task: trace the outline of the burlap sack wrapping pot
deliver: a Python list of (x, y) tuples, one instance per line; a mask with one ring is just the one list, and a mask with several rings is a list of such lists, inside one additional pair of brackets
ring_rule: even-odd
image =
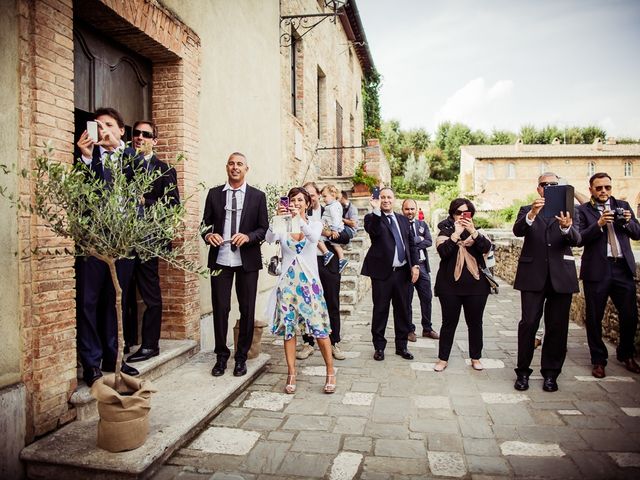
[[(268, 325), (261, 322), (255, 320), (251, 347), (247, 355), (248, 359), (252, 359), (258, 357), (261, 352), (261, 339), (263, 332), (264, 327)], [(234, 331), (234, 348), (237, 349), (238, 338), (239, 334), (239, 320), (237, 320), (235, 325), (233, 329)]]
[(111, 452), (121, 452), (137, 448), (144, 444), (149, 430), (149, 412), (151, 407), (150, 400), (151, 393), (156, 391), (148, 380), (140, 380), (122, 373), (122, 382), (131, 395), (121, 395), (114, 389), (115, 383), (115, 374), (110, 374), (102, 377), (95, 382), (91, 388), (91, 394), (97, 401), (99, 417), (97, 440), (97, 446)]

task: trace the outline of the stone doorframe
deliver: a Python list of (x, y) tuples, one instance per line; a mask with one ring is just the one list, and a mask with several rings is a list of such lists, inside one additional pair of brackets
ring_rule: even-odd
[[(20, 168), (33, 169), (35, 155), (40, 154), (46, 140), (53, 148), (53, 158), (71, 163), (74, 140), (74, 95), (73, 38), (74, 16), (153, 62), (152, 117), (159, 129), (158, 157), (172, 163), (180, 152), (188, 159), (176, 166), (181, 194), (186, 199), (195, 191), (198, 177), (198, 94), (200, 86), (200, 38), (169, 10), (153, 0), (81, 0), (18, 0), (20, 86), (19, 149), (17, 162)], [(30, 254), (34, 247), (70, 247), (69, 243), (53, 237), (35, 217), (19, 212), (19, 274), (21, 295), (22, 377), (27, 390), (27, 442), (75, 418), (75, 411), (69, 408), (67, 401), (76, 388), (75, 283), (72, 257), (61, 257), (40, 259)], [(160, 270), (163, 281), (164, 308), (162, 338), (199, 340), (199, 283), (197, 277), (163, 265)], [(187, 200), (188, 226), (194, 231), (200, 223), (200, 206), (196, 195)], [(29, 199), (33, 186), (22, 181), (18, 187), (22, 198)]]

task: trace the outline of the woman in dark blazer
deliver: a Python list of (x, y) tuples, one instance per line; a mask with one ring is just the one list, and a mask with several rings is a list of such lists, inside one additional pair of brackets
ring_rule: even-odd
[(489, 284), (481, 269), (485, 268), (484, 254), (488, 253), (491, 247), (491, 241), (476, 230), (472, 218), (475, 213), (475, 207), (468, 199), (458, 198), (452, 201), (449, 207), (449, 217), (438, 225), (439, 233), (435, 244), (441, 260), (435, 283), (434, 292), (440, 301), (442, 313), (442, 325), (440, 333), (438, 361), (433, 369), (439, 373), (447, 367), (450, 353), (461, 310), (463, 307), (468, 330), (471, 365), (476, 370), (484, 369), (480, 360), (483, 345), (482, 332), (482, 317), (490, 289)]

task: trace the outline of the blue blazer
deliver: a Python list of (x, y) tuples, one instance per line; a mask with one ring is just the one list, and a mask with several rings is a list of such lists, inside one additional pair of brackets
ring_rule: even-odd
[[(601, 215), (593, 203), (588, 202), (577, 207), (577, 223), (582, 238), (580, 244), (584, 249), (580, 272), (580, 278), (585, 281), (598, 281), (608, 275), (607, 263), (607, 250), (608, 238), (606, 230), (601, 228), (596, 224)], [(627, 202), (610, 197), (611, 208), (621, 207), (632, 212), (632, 219), (624, 226), (613, 225), (614, 231), (620, 245), (622, 254), (632, 276), (635, 276), (636, 268), (635, 260), (630, 245), (630, 239), (640, 240), (640, 225), (632, 210)]]

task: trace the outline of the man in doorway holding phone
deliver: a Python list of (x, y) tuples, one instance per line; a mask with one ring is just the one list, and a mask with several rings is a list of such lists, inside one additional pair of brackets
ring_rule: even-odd
[[(83, 378), (90, 387), (102, 374), (102, 370), (114, 372), (117, 355), (118, 343), (117, 321), (115, 303), (115, 291), (107, 264), (95, 257), (78, 257), (76, 261), (77, 305), (77, 343), (78, 355), (83, 368)], [(98, 141), (85, 129), (77, 143), (81, 156), (79, 161), (84, 163), (97, 177), (107, 184), (111, 183), (111, 174), (107, 166), (107, 159), (113, 155), (130, 156), (135, 158), (136, 153), (132, 148), (126, 148), (123, 139), (125, 123), (119, 112), (112, 108), (99, 108), (95, 113), (98, 135)], [(133, 270), (133, 260), (121, 259), (116, 262), (117, 273), (122, 292), (122, 301), (124, 305)], [(123, 362), (121, 372), (130, 375), (138, 375), (139, 371)], [(130, 167), (126, 174), (133, 176), (133, 171)], [(95, 130), (95, 125), (89, 124), (88, 129)]]
[[(159, 343), (162, 319), (162, 295), (158, 270), (159, 260), (155, 257), (143, 263), (136, 255), (134, 269), (133, 286), (128, 293), (134, 297), (129, 299), (129, 303), (136, 300), (135, 296), (136, 286), (146, 307), (144, 313), (141, 333), (142, 339), (140, 349), (127, 358), (127, 362), (138, 362), (147, 360), (159, 354)], [(133, 146), (143, 159), (145, 168), (148, 172), (160, 172), (154, 180), (150, 191), (144, 195), (143, 206), (146, 210), (162, 199), (166, 200), (169, 205), (176, 205), (180, 202), (177, 184), (177, 177), (176, 170), (160, 160), (155, 155), (153, 149), (157, 143), (158, 131), (155, 123), (149, 120), (141, 120), (134, 123), (133, 128)], [(137, 330), (137, 318), (133, 318), (129, 325)], [(172, 248), (169, 242), (167, 249)]]
[(585, 301), (587, 338), (593, 367), (592, 375), (597, 378), (604, 378), (608, 355), (607, 348), (602, 339), (602, 321), (608, 298), (612, 300), (618, 313), (619, 332), (616, 356), (629, 372), (640, 373), (640, 367), (634, 359), (635, 350), (634, 343), (638, 320), (635, 279), (636, 265), (629, 239), (640, 240), (640, 225), (635, 217), (629, 204), (612, 196), (612, 179), (605, 171), (593, 175), (589, 180), (590, 200), (577, 208), (577, 222), (582, 239), (580, 245), (584, 246), (580, 272), (580, 277), (583, 281)]
[(554, 218), (545, 218), (541, 213), (545, 204), (544, 187), (558, 185), (558, 176), (550, 172), (541, 175), (538, 179), (537, 191), (540, 196), (529, 206), (522, 206), (513, 227), (513, 234), (524, 239), (513, 288), (521, 291), (521, 319), (518, 325), (518, 357), (515, 372), (517, 376), (514, 386), (516, 390), (523, 391), (529, 389), (529, 377), (532, 372), (530, 365), (534, 354), (536, 333), (544, 311), (545, 338), (542, 346), (541, 373), (543, 377), (543, 390), (549, 392), (558, 391), (557, 378), (561, 371), (566, 355), (570, 306), (573, 293), (579, 292), (575, 262), (571, 248), (579, 243), (580, 235), (574, 226), (571, 217), (563, 212)]
[(419, 264), (419, 256), (414, 237), (410, 230), (409, 220), (405, 216), (394, 214), (393, 209), (395, 195), (391, 188), (386, 187), (379, 190), (379, 198), (375, 198), (375, 191), (370, 202), (373, 211), (364, 217), (364, 227), (371, 239), (371, 245), (364, 259), (361, 274), (371, 278), (372, 288), (373, 308), (371, 332), (375, 352), (373, 358), (377, 361), (383, 361), (386, 344), (385, 332), (391, 304), (393, 305), (393, 312), (395, 336), (395, 353), (405, 359), (410, 361), (414, 358), (407, 348), (407, 340), (411, 323), (408, 302), (408, 295), (411, 284), (417, 281), (420, 273)]
[(209, 246), (208, 267), (212, 270), (220, 270), (219, 275), (211, 276), (211, 289), (215, 343), (216, 362), (211, 372), (213, 376), (220, 376), (224, 374), (230, 354), (227, 344), (228, 320), (230, 309), (232, 284), (235, 276), (235, 285), (240, 313), (239, 332), (235, 355), (234, 376), (244, 376), (247, 372), (246, 361), (253, 337), (256, 296), (259, 270), (262, 269), (261, 244), (269, 227), (265, 193), (246, 184), (245, 177), (249, 169), (247, 159), (242, 153), (234, 152), (229, 157), (226, 164), (227, 182), (223, 185), (210, 189), (206, 200), (202, 224), (207, 227), (202, 237)]

